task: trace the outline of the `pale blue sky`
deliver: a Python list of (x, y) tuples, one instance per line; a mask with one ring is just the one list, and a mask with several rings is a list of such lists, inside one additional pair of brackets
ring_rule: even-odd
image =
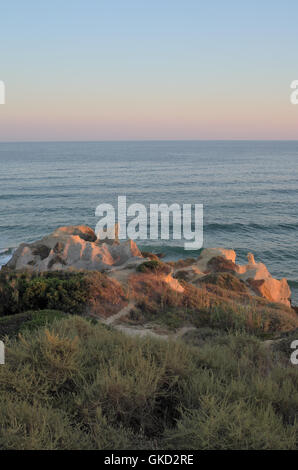
[(0, 107), (0, 140), (71, 140), (245, 138), (298, 138), (298, 107), (289, 104), (290, 82), (298, 77), (297, 55), (298, 33), (298, 5), (295, 0), (223, 1), (161, 0), (139, 1), (62, 0), (58, 1), (12, 0), (0, 6), (0, 80), (5, 81), (7, 92), (7, 104)]

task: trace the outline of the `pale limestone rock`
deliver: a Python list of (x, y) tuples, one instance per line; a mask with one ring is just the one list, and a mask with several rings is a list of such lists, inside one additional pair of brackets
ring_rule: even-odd
[(100, 229), (96, 231), (96, 235), (98, 240), (103, 241), (110, 242), (114, 240), (118, 240), (119, 236), (119, 231), (120, 227), (119, 223), (115, 223), (114, 227), (110, 228), (105, 229), (107, 230), (101, 229)]
[(200, 272), (204, 273), (207, 269), (207, 265), (209, 261), (213, 258), (218, 257), (223, 257), (235, 263), (236, 255), (235, 251), (233, 250), (221, 248), (207, 248), (202, 251), (196, 264)]
[(247, 257), (249, 262), (245, 265), (237, 265), (235, 262), (236, 258), (236, 254), (234, 250), (227, 250), (220, 248), (210, 248), (203, 250), (195, 266), (203, 273), (208, 273), (208, 262), (213, 258), (220, 257), (232, 261), (237, 266), (234, 275), (246, 282), (247, 284), (256, 294), (261, 296), (272, 302), (281, 303), (289, 307), (291, 306), (290, 300), (291, 292), (287, 280), (284, 278), (281, 280), (274, 279), (269, 272), (265, 264), (256, 262), (252, 253), (248, 253)]
[[(6, 267), (18, 270), (25, 269), (34, 271), (63, 270), (68, 269), (110, 271), (135, 267), (144, 260), (136, 244), (131, 239), (120, 243), (117, 239), (106, 242), (98, 239), (91, 228), (84, 226), (71, 226), (59, 228), (41, 240), (30, 244), (21, 244)], [(214, 270), (223, 268), (223, 259), (229, 260), (229, 265), (235, 264), (234, 275), (241, 279), (257, 294), (271, 301), (290, 306), (290, 300), (291, 292), (286, 279), (278, 280), (273, 278), (264, 264), (255, 262), (254, 256), (248, 252), (248, 263), (244, 265), (235, 265), (236, 255), (235, 250), (228, 250), (221, 248), (207, 248), (202, 251), (196, 263), (181, 269), (189, 278), (189, 282), (194, 282), (211, 272), (210, 267)], [(170, 274), (164, 276), (164, 280), (175, 290), (182, 292), (183, 288), (178, 281)], [(118, 232), (119, 226), (114, 231)]]
[(68, 227), (60, 227), (51, 234), (45, 237), (41, 240), (30, 244), (21, 244), (7, 265), (8, 268), (17, 269), (27, 269), (35, 271), (60, 270), (70, 269), (87, 270), (97, 270), (101, 271), (118, 266), (127, 265), (127, 263), (137, 265), (144, 260), (137, 246), (133, 241), (129, 240), (120, 243), (117, 241), (108, 244), (97, 239), (95, 233), (91, 228), (84, 226), (70, 226)]
[(51, 235), (53, 237), (68, 235), (76, 235), (86, 241), (93, 242), (97, 240), (96, 234), (94, 232), (90, 227), (81, 225), (82, 226), (68, 226), (60, 227), (54, 231)]
[(248, 252), (248, 264), (246, 265), (239, 266), (238, 274), (241, 279), (247, 282), (248, 285), (253, 289), (255, 293), (273, 302), (282, 303), (289, 307), (291, 306), (290, 297), (291, 299), (291, 291), (287, 281), (285, 278), (278, 280), (272, 277), (266, 266), (262, 263), (256, 263), (252, 254)]
[(255, 256), (251, 253), (249, 253), (247, 254), (248, 264), (255, 265), (256, 263), (254, 257)]
[(256, 294), (261, 296), (272, 302), (280, 303), (284, 304), (289, 307), (291, 306), (290, 302), (291, 292), (287, 280), (284, 278), (280, 280), (275, 279), (271, 277), (263, 280), (258, 280), (248, 279), (248, 283), (255, 292)]

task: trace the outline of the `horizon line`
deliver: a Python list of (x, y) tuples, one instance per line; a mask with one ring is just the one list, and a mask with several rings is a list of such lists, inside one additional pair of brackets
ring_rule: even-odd
[(13, 140), (1, 141), (0, 139), (0, 144), (18, 144), (37, 143), (114, 143), (137, 142), (298, 142), (298, 138), (296, 139), (280, 139), (276, 138), (274, 139), (116, 139), (84, 140)]

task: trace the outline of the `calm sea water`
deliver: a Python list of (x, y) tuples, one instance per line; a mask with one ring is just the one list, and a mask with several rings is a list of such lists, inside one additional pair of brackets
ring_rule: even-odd
[[(58, 226), (72, 224), (86, 224), (94, 228), (97, 221), (94, 212), (97, 205), (103, 202), (116, 204), (118, 195), (126, 195), (128, 204), (138, 202), (145, 204), (156, 203), (204, 203), (204, 247), (219, 246), (236, 249), (239, 262), (245, 262), (247, 251), (253, 252), (257, 260), (265, 263), (274, 276), (288, 278), (293, 292), (294, 303), (298, 305), (298, 243), (297, 239), (298, 217), (298, 142), (229, 142), (169, 141), (162, 142), (42, 143), (0, 143), (0, 264), (7, 262), (14, 248), (23, 241), (28, 242), (38, 239), (54, 230)], [(139, 242), (139, 244), (155, 251), (163, 251), (170, 260), (195, 254), (186, 251), (176, 242), (153, 242)]]

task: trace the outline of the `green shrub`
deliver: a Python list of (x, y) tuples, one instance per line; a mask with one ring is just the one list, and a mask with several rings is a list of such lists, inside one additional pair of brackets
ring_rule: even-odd
[(59, 311), (53, 310), (41, 310), (39, 311), (27, 311), (23, 313), (12, 315), (10, 316), (0, 317), (0, 338), (4, 338), (6, 336), (15, 336), (21, 331), (25, 329), (33, 330), (51, 323), (56, 319), (65, 317), (65, 314)]
[(91, 311), (93, 313), (100, 315), (108, 315), (116, 312), (124, 305), (126, 298), (122, 288), (118, 282), (98, 272), (70, 272), (18, 273), (6, 271), (0, 273), (0, 317), (6, 315), (10, 315), (30, 310), (42, 310), (46, 309), (59, 310), (66, 312), (79, 314)]
[(0, 420), (1, 424), (0, 431), (0, 450), (38, 450), (77, 449), (88, 449), (88, 444), (85, 434), (79, 429), (73, 427), (67, 416), (63, 411), (54, 409), (46, 406), (42, 406), (38, 403), (30, 403), (26, 401), (15, 400), (10, 397), (0, 397)]
[(175, 429), (167, 430), (164, 440), (165, 446), (171, 449), (178, 449), (185, 448), (186, 444), (188, 450), (228, 450), (291, 449), (295, 448), (297, 427), (285, 427), (281, 418), (276, 415), (271, 405), (256, 410), (242, 401), (230, 403), (226, 400), (222, 401), (213, 396), (203, 396), (200, 401), (199, 409), (182, 412), (182, 416)]
[(31, 317), (25, 322), (21, 325), (20, 332), (27, 330), (33, 331), (34, 330), (45, 326), (49, 326), (54, 320), (58, 319), (62, 319), (66, 317), (65, 313), (55, 310), (39, 310), (41, 311), (30, 312), (26, 312), (31, 314)]
[(298, 370), (289, 363), (281, 367), (275, 360), (275, 356), (257, 338), (241, 333), (211, 335), (209, 330), (201, 331), (205, 341), (198, 348), (175, 342), (128, 337), (101, 324), (92, 324), (79, 316), (70, 316), (62, 320), (54, 320), (51, 325), (33, 330), (26, 329), (19, 338), (6, 340), (6, 365), (0, 367), (0, 449), (224, 449), (296, 449), (298, 440)]

